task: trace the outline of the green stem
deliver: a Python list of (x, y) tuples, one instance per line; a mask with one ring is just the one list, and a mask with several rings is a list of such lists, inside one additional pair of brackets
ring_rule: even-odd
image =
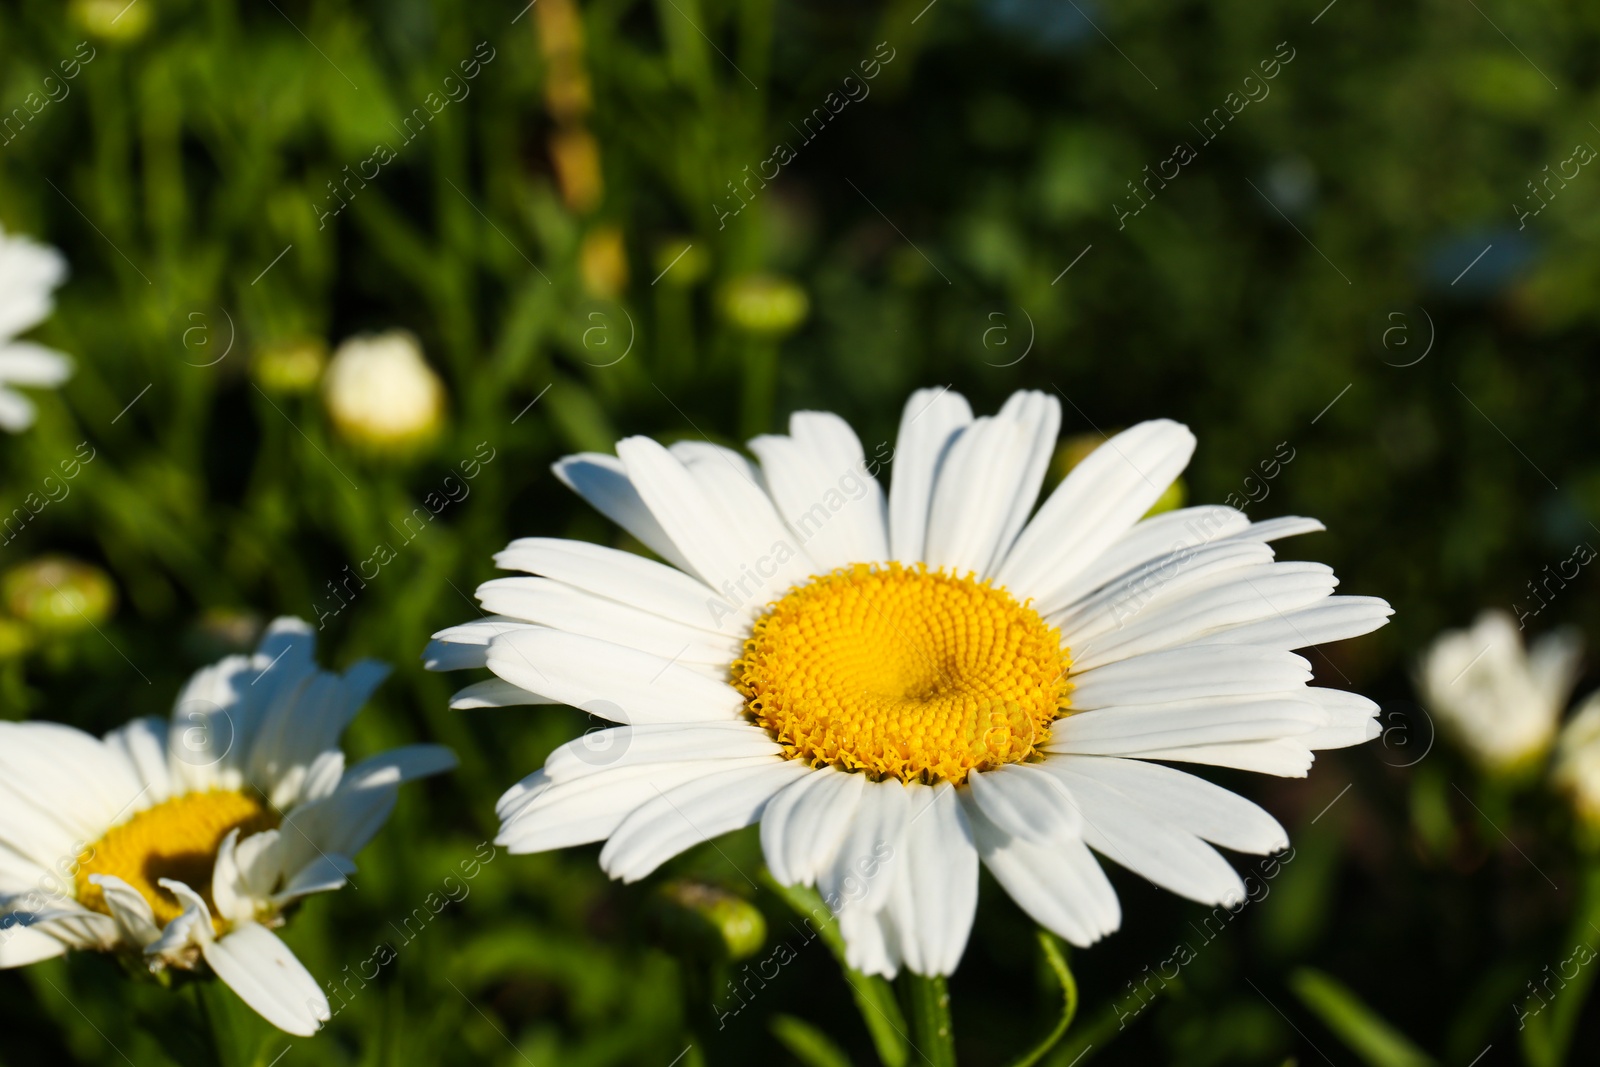
[(189, 986), (201, 1021), (203, 1031), (214, 1062), (219, 1067), (229, 1067), (230, 1059), (226, 1054), (212, 1009), (202, 988), (202, 981), (192, 981)]
[(1037, 934), (1046, 959), (1062, 988), (1064, 1003), (1062, 1014), (1053, 1030), (1029, 1052), (1013, 1062), (1012, 1067), (1031, 1067), (1051, 1051), (1067, 1032), (1076, 1014), (1079, 1001), (1078, 988), (1057, 938), (1041, 928)]
[(906, 971), (904, 978), (904, 986), (910, 1012), (915, 1045), (922, 1058), (932, 1067), (956, 1067), (956, 1059), (950, 1009), (950, 1000), (945, 977), (940, 976), (926, 977)]

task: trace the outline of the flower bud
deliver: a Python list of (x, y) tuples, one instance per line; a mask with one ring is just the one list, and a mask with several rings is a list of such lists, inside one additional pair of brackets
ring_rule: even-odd
[(127, 0), (73, 0), (70, 6), (71, 19), (82, 29), (92, 36), (112, 42), (131, 42), (143, 36), (150, 22), (153, 0), (130, 4)]
[(303, 339), (273, 343), (255, 351), (251, 366), (253, 377), (263, 390), (273, 395), (294, 395), (310, 392), (320, 380), (327, 361), (325, 345), (319, 340)]
[(111, 617), (116, 605), (116, 589), (109, 575), (93, 565), (61, 556), (45, 556), (12, 568), (0, 578), (0, 599), (11, 616), (27, 624), (36, 632), (63, 634), (97, 626)]
[(601, 225), (592, 229), (584, 236), (579, 252), (579, 270), (586, 291), (592, 295), (607, 299), (614, 299), (621, 294), (628, 282), (628, 262), (622, 231), (613, 225)]
[(340, 344), (323, 378), (323, 400), (335, 427), (348, 441), (372, 451), (393, 453), (411, 451), (435, 437), (442, 425), (445, 401), (444, 384), (424, 359), (416, 336), (404, 330), (391, 330), (383, 333), (353, 337)]
[(734, 278), (725, 285), (722, 294), (722, 306), (727, 317), (736, 327), (755, 335), (777, 338), (790, 334), (803, 323), (809, 313), (809, 298), (803, 289), (789, 278), (770, 274), (751, 274)]
[(692, 287), (705, 277), (710, 267), (710, 258), (703, 248), (680, 238), (664, 242), (657, 247), (654, 260), (655, 272), (662, 284), (684, 288)]
[(664, 884), (657, 892), (655, 911), (663, 937), (675, 950), (715, 959), (738, 960), (754, 955), (766, 941), (765, 918), (757, 907), (737, 894), (702, 882), (680, 880)]

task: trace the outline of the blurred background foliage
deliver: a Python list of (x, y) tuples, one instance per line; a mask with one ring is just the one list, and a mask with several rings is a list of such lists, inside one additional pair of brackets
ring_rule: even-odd
[[(325, 662), (377, 655), (398, 668), (351, 733), (359, 753), (427, 737), (457, 748), (461, 772), (405, 794), (394, 822), (362, 856), (355, 890), (308, 901), (286, 937), (319, 979), (340, 981), (387, 943), (395, 958), (285, 1063), (732, 1064), (769, 1056), (874, 1063), (874, 1043), (827, 951), (807, 947), (737, 1015), (715, 987), (727, 974), (672, 917), (671, 879), (747, 899), (766, 917), (761, 959), (794, 935), (784, 899), (741, 876), (760, 867), (753, 833), (695, 850), (642, 886), (608, 884), (589, 849), (494, 859), (464, 883), (459, 868), (494, 832), (493, 799), (586, 722), (562, 709), (449, 712), (454, 679), (424, 673), (417, 656), (429, 632), (476, 615), (472, 592), (507, 539), (536, 533), (626, 543), (548, 474), (552, 459), (636, 433), (735, 442), (806, 406), (839, 410), (883, 456), (909, 389), (948, 382), (988, 410), (1020, 386), (1061, 396), (1065, 434), (1098, 434), (1155, 415), (1186, 420), (1202, 442), (1185, 484), (1192, 503), (1243, 497), (1253, 517), (1314, 514), (1330, 531), (1284, 548), (1333, 563), (1347, 592), (1385, 595), (1398, 610), (1387, 630), (1314, 656), (1320, 677), (1384, 703), (1383, 741), (1320, 758), (1308, 783), (1212, 776), (1264, 802), (1289, 827), (1295, 848), (1259, 900), (1210, 937), (1205, 912), (1116, 871), (1125, 929), (1072, 961), (1084, 1008), (1050, 1063), (1376, 1063), (1561, 1061), (1516, 1029), (1528, 982), (1567, 958), (1595, 903), (1561, 806), (1478, 782), (1415, 703), (1407, 671), (1423, 641), (1486, 606), (1533, 606), (1526, 584), (1600, 535), (1600, 465), (1593, 444), (1600, 173), (1537, 186), (1582, 144), (1600, 144), (1600, 7), (1573, 3), (1364, 5), (947, 0), (774, 5), (766, 0), (505, 0), (497, 3), (174, 0), (20, 0), (0, 10), (0, 112), (9, 117), (0, 149), (0, 222), (62, 248), (74, 271), (38, 339), (76, 356), (77, 375), (0, 454), (0, 509), (9, 512), (65, 459), (93, 452), (63, 498), (5, 534), (5, 568), (56, 555), (94, 567), (62, 603), (9, 584), (0, 636), (2, 713), (105, 730), (135, 714), (165, 714), (183, 678), (282, 612), (321, 621)], [(125, 982), (109, 960), (87, 956), (0, 975), (0, 1062), (203, 1062), (192, 1049), (148, 1037), (196, 1018), (191, 998)], [(1051, 1028), (1061, 997), (1024, 917), (991, 884), (952, 995), (963, 1062), (1006, 1063)], [(443, 417), (406, 446), (366, 442), (331, 419), (316, 382), (324, 355), (348, 336), (407, 329), (445, 385)], [(1600, 631), (1587, 572), (1527, 622)], [(266, 1063), (286, 1044), (212, 997), (245, 1062)], [(469, 891), (419, 926), (407, 918), (453, 874)], [(333, 592), (381, 544), (395, 557), (351, 596)], [(35, 94), (76, 57), (67, 94), (34, 112)], [(1568, 1043), (1600, 1038), (1566, 991)], [(454, 498), (410, 538), (405, 520), (440, 491)], [(1174, 979), (1150, 980), (1181, 943), (1195, 955)]]

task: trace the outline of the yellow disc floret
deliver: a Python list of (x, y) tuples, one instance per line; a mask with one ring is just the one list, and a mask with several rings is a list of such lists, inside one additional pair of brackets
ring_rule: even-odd
[(280, 818), (257, 797), (234, 791), (216, 790), (177, 796), (141, 812), (113, 829), (87, 849), (76, 874), (77, 900), (86, 908), (111, 914), (100, 887), (88, 881), (92, 875), (111, 875), (121, 879), (141, 894), (151, 906), (157, 926), (163, 926), (184, 911), (175, 895), (159, 885), (161, 878), (185, 882), (214, 906), (211, 896), (212, 874), (219, 846), (229, 832), (238, 827), (242, 837), (277, 826)]
[(748, 715), (774, 735), (789, 758), (904, 780), (964, 782), (970, 772), (1026, 760), (1048, 739), (1051, 722), (1066, 710), (1070, 659), (1057, 631), (1028, 606), (990, 583), (890, 562), (842, 568), (790, 591), (757, 621), (732, 672), (734, 684), (746, 698)]

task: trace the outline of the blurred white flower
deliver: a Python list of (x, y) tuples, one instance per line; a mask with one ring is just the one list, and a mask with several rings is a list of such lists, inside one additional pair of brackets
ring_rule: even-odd
[(391, 330), (384, 333), (351, 337), (339, 346), (323, 377), (324, 402), (339, 432), (355, 443), (381, 450), (409, 447), (431, 438), (441, 425), (445, 398), (443, 383), (424, 359), (417, 338), (406, 330)]
[(1579, 817), (1592, 826), (1600, 827), (1600, 691), (1587, 698), (1561, 732), (1552, 779), (1557, 787), (1569, 796)]
[(1582, 641), (1571, 631), (1556, 631), (1537, 640), (1526, 650), (1512, 616), (1502, 610), (1484, 611), (1471, 629), (1443, 633), (1425, 652), (1420, 663), (1418, 687), (1429, 710), (1439, 716), (1442, 725), (1474, 760), (1493, 774), (1523, 770), (1547, 753), (1577, 676)]
[(44, 320), (54, 308), (53, 292), (65, 278), (67, 265), (58, 251), (24, 236), (9, 235), (0, 227), (0, 428), (13, 433), (27, 429), (35, 420), (35, 408), (31, 401), (8, 386), (16, 385), (59, 387), (72, 374), (72, 362), (68, 356), (33, 342), (14, 339)]

